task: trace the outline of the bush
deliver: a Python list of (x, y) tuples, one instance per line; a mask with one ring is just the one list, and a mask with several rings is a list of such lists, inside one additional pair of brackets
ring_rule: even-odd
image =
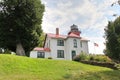
[(115, 66), (119, 71), (120, 69), (120, 64), (115, 64)]
[(48, 57), (48, 59), (52, 59), (52, 57)]
[(73, 57), (73, 60), (76, 61), (80, 61), (80, 55), (77, 55)]
[(73, 60), (76, 61), (88, 60), (88, 55), (85, 53), (80, 53), (80, 54), (75, 56), (74, 58), (73, 56)]
[(10, 49), (5, 49), (4, 52), (4, 54), (11, 54), (12, 51), (8, 50)]
[(95, 60), (93, 55), (89, 55), (89, 59), (87, 60), (94, 61)]
[(83, 60), (87, 60), (88, 59), (88, 55), (85, 53), (80, 53), (79, 58), (80, 56), (80, 61)]
[(75, 56), (73, 59), (75, 61), (87, 61), (100, 62), (105, 62), (109, 63), (113, 62), (108, 56), (102, 55), (88, 54), (84, 53), (80, 53), (80, 54)]
[(113, 61), (108, 57), (104, 55), (96, 55), (92, 54), (80, 53), (80, 54), (75, 56), (73, 59), (75, 61), (89, 61), (102, 62), (109, 62), (109, 63)]
[(95, 61), (102, 62), (112, 62), (112, 60), (108, 57), (104, 55), (95, 55), (94, 58)]

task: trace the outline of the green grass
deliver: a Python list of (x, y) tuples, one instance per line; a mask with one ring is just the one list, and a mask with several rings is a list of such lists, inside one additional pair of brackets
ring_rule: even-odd
[(57, 60), (41, 59), (35, 59), (31, 58), (23, 57), (12, 55), (5, 55), (1, 54), (0, 57), (0, 80), (120, 80), (120, 71), (118, 70), (114, 70), (107, 68), (102, 67), (94, 66), (89, 65), (76, 62), (72, 61)]

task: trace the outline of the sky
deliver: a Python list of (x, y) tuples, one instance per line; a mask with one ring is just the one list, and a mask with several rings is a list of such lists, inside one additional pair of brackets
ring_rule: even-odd
[[(42, 0), (42, 2), (45, 6), (45, 10), (43, 18), (42, 27), (43, 31), (46, 33), (55, 33), (56, 28), (59, 28), (60, 32), (60, 34), (67, 35), (70, 29), (70, 26), (74, 24), (78, 26), (78, 27), (81, 32), (81, 37), (84, 37), (91, 41), (89, 41), (89, 53), (99, 54), (103, 54), (103, 50), (105, 49), (105, 44), (104, 46), (105, 40), (103, 37), (104, 35), (104, 29), (106, 25), (107, 27), (108, 21), (114, 21), (120, 14), (120, 7), (117, 3), (113, 6), (111, 8), (111, 4), (116, 2), (118, 0)], [(94, 43), (96, 43), (100, 46), (96, 47), (94, 46)], [(117, 16), (113, 16), (113, 14), (117, 14)]]

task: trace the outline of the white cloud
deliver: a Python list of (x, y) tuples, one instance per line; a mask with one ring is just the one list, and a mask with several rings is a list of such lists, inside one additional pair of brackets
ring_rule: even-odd
[[(112, 3), (118, 1), (116, 0), (42, 0), (42, 1), (45, 5), (46, 9), (46, 13), (45, 11), (43, 19), (42, 27), (44, 31), (44, 32), (51, 33), (55, 33), (56, 26), (57, 27), (59, 27), (62, 34), (67, 34), (68, 30), (69, 30), (71, 25), (74, 24), (78, 25), (78, 26), (80, 29), (88, 31), (88, 32), (81, 34), (86, 37), (87, 37), (91, 40), (94, 40), (99, 43), (103, 47), (99, 48), (101, 52), (105, 46), (103, 44), (104, 40), (103, 37), (104, 33), (104, 29), (108, 22), (108, 20), (112, 20), (116, 18), (111, 16), (116, 13), (118, 9), (115, 9), (112, 7), (111, 6)], [(96, 33), (92, 32), (93, 29)], [(94, 35), (95, 33), (96, 35), (96, 36)], [(88, 30), (89, 29), (91, 30)]]
[[(53, 8), (47, 7), (48, 2), (47, 4), (47, 2), (49, 0), (46, 0), (46, 2), (44, 2), (46, 5), (46, 10), (43, 21), (43, 25), (45, 32), (48, 31), (46, 32), (50, 31), (46, 29), (49, 27), (54, 27), (52, 28), (59, 27), (66, 27), (63, 25), (67, 24), (71, 25), (73, 24), (72, 22), (76, 23), (81, 28), (85, 28), (89, 27), (94, 28), (102, 28), (106, 25), (101, 24), (101, 27), (95, 26), (97, 22), (98, 25), (98, 23), (102, 23), (103, 19), (104, 21), (106, 20), (107, 22), (107, 17), (106, 19), (105, 15), (111, 15), (115, 12), (113, 11), (109, 9), (108, 9), (110, 5), (111, 5), (113, 1), (114, 3), (114, 0), (108, 0), (102, 1), (104, 2), (99, 4), (96, 2), (95, 4), (95, 1), (83, 0), (74, 0), (76, 1), (71, 0), (67, 1), (67, 3), (62, 2), (64, 1), (60, 1), (58, 0), (58, 3), (56, 3), (56, 6), (52, 7)], [(81, 3), (82, 1), (82, 4), (80, 5), (76, 4), (75, 6), (75, 3)], [(69, 27), (68, 25), (67, 28)], [(47, 21), (47, 25), (46, 23)]]

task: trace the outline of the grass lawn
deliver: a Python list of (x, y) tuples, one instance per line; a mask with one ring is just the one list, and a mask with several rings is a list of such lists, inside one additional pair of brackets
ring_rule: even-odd
[(120, 80), (120, 71), (118, 70), (114, 70), (107, 68), (95, 66), (84, 64), (72, 61), (57, 60), (41, 59), (35, 59), (31, 58), (23, 57), (12, 55), (6, 55), (0, 54), (0, 80)]

